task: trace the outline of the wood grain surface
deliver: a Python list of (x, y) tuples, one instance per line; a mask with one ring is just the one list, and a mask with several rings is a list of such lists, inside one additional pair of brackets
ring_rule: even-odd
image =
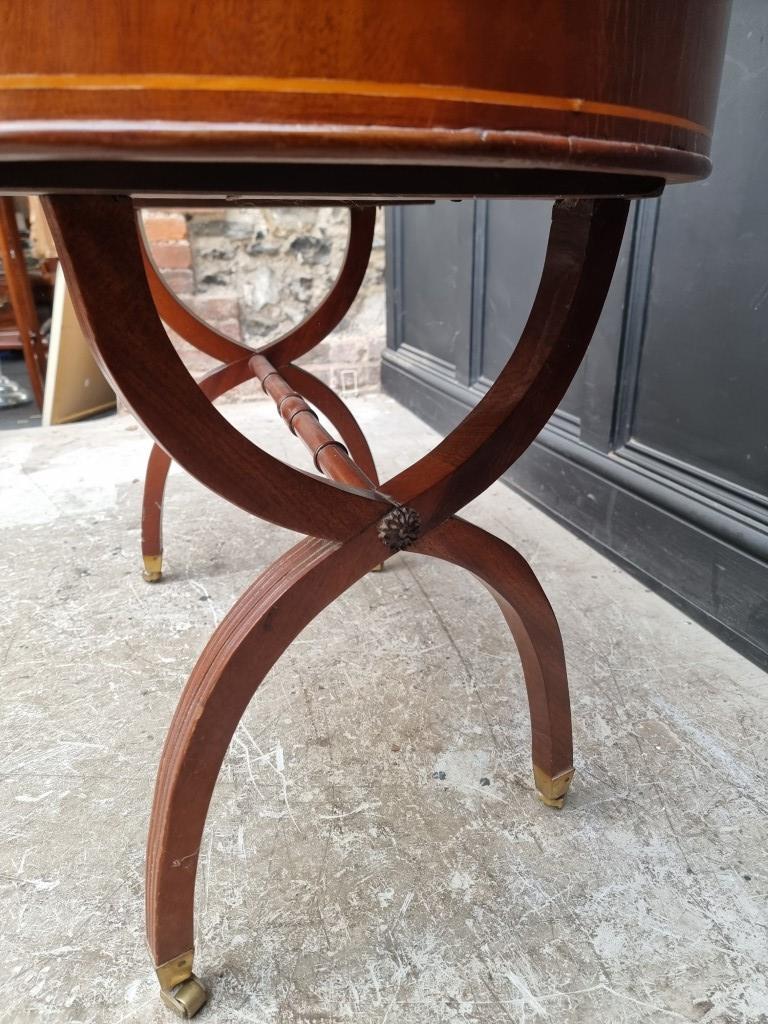
[(729, 12), (729, 0), (590, 0), (517, 0), (507, 3), (471, 3), (466, 0), (389, 0), (326, 0), (308, 5), (300, 0), (248, 0), (186, 5), (134, 0), (120, 7), (70, 0), (64, 20), (54, 0), (38, 0), (34, 20), (24, 0), (7, 0), (0, 49), (0, 150), (5, 160), (121, 157), (132, 161), (161, 152), (169, 159), (273, 160), (278, 152), (283, 159), (398, 162), (612, 170), (675, 179), (705, 176)]

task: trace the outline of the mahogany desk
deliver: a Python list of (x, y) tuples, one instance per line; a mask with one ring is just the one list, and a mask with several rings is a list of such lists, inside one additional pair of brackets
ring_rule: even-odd
[[(530, 709), (535, 784), (545, 802), (560, 807), (573, 775), (570, 713), (565, 664), (557, 622), (535, 575), (517, 551), (456, 515), (520, 456), (557, 408), (585, 353), (611, 280), (631, 198), (658, 194), (665, 184), (705, 177), (729, 11), (728, 0), (386, 0), (231, 0), (185, 5), (153, 0), (103, 3), (6, 0), (0, 46), (0, 194), (42, 193), (71, 290), (105, 370), (163, 451), (215, 492), (249, 512), (307, 536), (256, 580), (229, 612), (201, 655), (173, 717), (159, 768), (147, 855), (146, 904), (149, 943), (166, 1003), (189, 1017), (206, 1001), (205, 989), (192, 972), (195, 873), (207, 808), (230, 737), (257, 687), (287, 646), (320, 610), (371, 569), (403, 548), (462, 565), (485, 584), (506, 618), (521, 654)], [(408, 470), (379, 485), (364, 441), (348, 410), (293, 362), (319, 339), (359, 284), (376, 200), (551, 196), (554, 212), (541, 282), (523, 335), (492, 388), (454, 431)], [(170, 317), (156, 281), (144, 271), (134, 204), (164, 199), (169, 205), (215, 197), (224, 202), (341, 201), (351, 205), (350, 256), (340, 284), (312, 320), (258, 353), (235, 351), (217, 383), (195, 384), (172, 347), (157, 313)], [(221, 417), (209, 400), (219, 386), (250, 375), (258, 377), (290, 429), (310, 448), (320, 476), (292, 469), (247, 440)], [(320, 426), (308, 403), (331, 413), (349, 451)]]

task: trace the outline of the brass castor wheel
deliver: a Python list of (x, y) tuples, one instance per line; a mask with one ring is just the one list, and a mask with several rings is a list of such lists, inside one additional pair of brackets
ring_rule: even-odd
[(557, 775), (553, 778), (534, 765), (534, 778), (539, 797), (545, 805), (560, 810), (564, 805), (566, 795), (574, 775), (574, 769), (570, 769)]
[(156, 972), (161, 988), (161, 999), (166, 1005), (181, 1017), (187, 1019), (192, 1018), (207, 1001), (207, 992), (203, 984), (191, 970), (194, 951), (191, 950), (156, 967)]
[(191, 1018), (200, 1010), (207, 1000), (207, 991), (204, 986), (193, 973), (190, 977), (171, 990), (161, 989), (161, 998), (166, 1005), (181, 1017), (187, 1019)]
[(149, 583), (154, 583), (159, 581), (162, 577), (162, 554), (158, 555), (147, 555), (143, 556), (144, 567), (143, 574), (144, 580)]

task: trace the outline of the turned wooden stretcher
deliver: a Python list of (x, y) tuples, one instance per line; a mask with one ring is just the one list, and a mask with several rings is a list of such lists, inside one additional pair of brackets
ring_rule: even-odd
[[(343, 400), (325, 383), (293, 362), (308, 352), (328, 336), (348, 312), (360, 288), (367, 268), (373, 241), (376, 207), (370, 203), (351, 205), (348, 242), (341, 268), (329, 292), (318, 307), (296, 326), (263, 349), (262, 353), (279, 361), (290, 359), (282, 369), (285, 379), (329, 419), (339, 433), (349, 452), (368, 478), (378, 485), (376, 469), (368, 442)], [(207, 373), (198, 383), (204, 394), (213, 401), (255, 376), (250, 360), (252, 349), (214, 330), (179, 301), (154, 265), (146, 241), (142, 238), (144, 264), (155, 305), (164, 322), (186, 341), (223, 364)], [(157, 583), (162, 577), (163, 551), (162, 517), (165, 485), (172, 460), (159, 444), (154, 444), (147, 467), (142, 504), (141, 537), (144, 580)]]
[[(705, 177), (729, 11), (728, 0), (613, 0), (609, 2), (412, 0), (270, 0), (184, 5), (128, 0), (117, 19), (109, 4), (37, 2), (34, 23), (23, 0), (6, 0), (0, 48), (0, 193), (41, 192), (80, 317), (108, 374), (157, 444), (148, 491), (158, 498), (170, 457), (216, 493), (250, 513), (307, 535), (254, 582), (223, 620), (198, 660), (170, 726), (157, 778), (147, 857), (146, 905), (149, 943), (166, 1003), (189, 1017), (206, 1001), (205, 988), (192, 972), (195, 875), (207, 809), (225, 752), (241, 716), (270, 667), (314, 616), (369, 570), (402, 549), (462, 565), (489, 589), (518, 643), (529, 700), (535, 785), (546, 803), (561, 806), (573, 774), (570, 708), (563, 650), (556, 619), (531, 569), (514, 549), (457, 516), (463, 507), (501, 475), (525, 451), (560, 402), (590, 342), (616, 263), (631, 198), (657, 195), (666, 184)], [(325, 331), (347, 303), (370, 238), (371, 204), (379, 200), (476, 197), (552, 197), (553, 216), (541, 283), (522, 336), (496, 382), (457, 428), (413, 466), (380, 484), (366, 444), (350, 417), (293, 362), (317, 340), (311, 322), (255, 354), (217, 338), (226, 365), (198, 386), (186, 372), (157, 315), (175, 324), (160, 282), (144, 267), (134, 204), (150, 201), (340, 201), (350, 204), (360, 258), (349, 264), (350, 284), (333, 292), (317, 314)], [(310, 447), (319, 476), (288, 467), (239, 434), (210, 403), (215, 394), (250, 374), (258, 377), (290, 429)], [(347, 448), (320, 427), (308, 405), (329, 408)], [(150, 559), (160, 556), (159, 517), (144, 533)]]

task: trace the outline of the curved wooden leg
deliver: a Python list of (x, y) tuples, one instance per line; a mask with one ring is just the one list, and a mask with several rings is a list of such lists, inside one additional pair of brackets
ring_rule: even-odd
[(143, 579), (149, 583), (156, 583), (162, 578), (163, 546), (162, 531), (163, 501), (165, 486), (172, 460), (156, 442), (151, 450), (146, 469), (142, 503), (141, 530), (141, 544), (143, 564)]
[[(151, 451), (146, 471), (142, 504), (141, 539), (144, 580), (150, 583), (158, 582), (162, 577), (163, 545), (162, 533), (163, 501), (166, 482), (172, 459), (156, 442)], [(249, 366), (249, 355), (236, 361), (209, 371), (198, 383), (201, 390), (212, 401), (241, 384), (253, 376)]]
[(204, 1001), (204, 991), (191, 974), (194, 880), (207, 808), (228, 743), (253, 693), (285, 648), (321, 609), (393, 551), (406, 547), (462, 565), (479, 577), (495, 596), (520, 647), (529, 699), (536, 784), (546, 801), (559, 805), (572, 775), (570, 716), (561, 640), (554, 616), (532, 571), (515, 551), (477, 528), (450, 517), (503, 473), (526, 449), (561, 400), (585, 352), (606, 295), (628, 212), (624, 199), (568, 200), (556, 203), (541, 283), (522, 338), (495, 384), (462, 423), (430, 453), (380, 488), (371, 488), (365, 474), (314, 418), (278, 371), (311, 346), (309, 324), (299, 327), (289, 342), (242, 361), (256, 367), (283, 417), (314, 453), (316, 465), (332, 479), (325, 481), (281, 463), (238, 434), (193, 383), (159, 324), (141, 265), (132, 209), (128, 200), (60, 195), (46, 201), (79, 306), (103, 360), (136, 413), (171, 456), (212, 489), (252, 514), (311, 535), (266, 571), (226, 617), (201, 656), (182, 697), (166, 742), (157, 783), (147, 861), (148, 937), (167, 1002), (189, 1016)]
[(0, 257), (3, 266), (10, 303), (22, 345), (23, 354), (33, 394), (38, 408), (42, 411), (47, 352), (42, 339), (34, 298), (24, 259), (24, 252), (16, 221), (14, 201), (11, 197), (0, 197)]
[[(280, 364), (293, 361), (313, 348), (337, 326), (349, 310), (363, 281), (370, 257), (375, 229), (376, 207), (370, 204), (350, 204), (350, 223), (346, 251), (338, 274), (328, 293), (317, 308), (311, 311), (305, 319), (287, 331), (284, 335), (258, 350)], [(139, 217), (137, 222), (146, 277), (157, 310), (165, 323), (196, 348), (223, 362), (229, 362), (253, 353), (247, 346), (220, 333), (198, 317), (182, 302), (168, 285), (155, 264)]]
[(543, 802), (560, 809), (574, 774), (571, 717), (566, 665), (561, 636), (555, 615), (537, 578), (523, 556), (504, 541), (461, 519), (451, 518), (414, 546), (413, 551), (442, 559), (464, 568), (480, 580), (496, 600), (513, 635), (521, 658), (527, 693), (531, 724), (533, 772), (536, 787)]
[[(251, 586), (222, 622), (202, 654), (188, 682), (168, 733), (157, 779), (147, 855), (147, 919), (150, 946), (165, 993), (192, 978), (195, 877), (206, 815), (224, 755), (245, 709), (271, 667), (296, 636), (327, 605), (374, 566), (382, 551), (375, 533), (371, 529), (342, 545), (308, 538), (286, 553)], [(419, 542), (413, 550), (465, 567), (485, 584), (497, 601), (516, 639), (523, 665), (530, 709), (535, 782), (543, 801), (560, 808), (573, 773), (569, 700), (562, 644), (554, 614), (529, 565), (511, 546), (463, 520), (450, 519)]]
[[(321, 304), (302, 322), (262, 350), (277, 357), (293, 359), (314, 347), (330, 333), (348, 311), (362, 283), (371, 252), (376, 213), (375, 206), (352, 206), (350, 210), (350, 229), (347, 248), (340, 271), (330, 291)], [(199, 382), (205, 395), (212, 401), (251, 376), (247, 368), (247, 359), (253, 353), (248, 347), (222, 335), (201, 320), (178, 299), (155, 266), (142, 228), (139, 232), (145, 272), (156, 308), (163, 320), (191, 344), (216, 358), (228, 361), (227, 365), (213, 370)], [(284, 378), (331, 421), (354, 459), (372, 482), (379, 484), (370, 448), (358, 424), (342, 400), (329, 387), (302, 368), (289, 364), (282, 368)], [(162, 578), (163, 553), (162, 536), (163, 497), (171, 460), (156, 443), (151, 452), (146, 470), (141, 519), (143, 575), (146, 582), (155, 583)], [(228, 367), (243, 365), (243, 376), (237, 370), (234, 379)]]
[[(287, 382), (328, 418), (339, 434), (354, 460), (371, 480), (378, 485), (379, 481), (370, 447), (354, 416), (340, 397), (329, 387), (303, 368), (289, 364), (280, 370)], [(144, 580), (150, 583), (158, 582), (162, 577), (163, 551), (162, 528), (164, 491), (172, 460), (158, 444), (154, 444), (147, 465), (142, 505), (141, 538)], [(212, 401), (251, 378), (250, 360), (247, 358), (213, 369), (198, 382), (202, 391)]]
[(391, 511), (392, 502), (369, 490), (351, 488), (296, 469), (269, 454), (241, 434), (220, 413), (192, 379), (159, 320), (144, 272), (133, 207), (127, 197), (59, 195), (46, 197), (44, 206), (79, 317), (104, 369), (144, 427), (180, 465), (209, 488), (245, 511), (297, 532), (342, 541)]
[(382, 486), (386, 493), (419, 513), (423, 532), (458, 511), (503, 474), (529, 446), (560, 404), (587, 350), (606, 297), (620, 249), (629, 205), (624, 199), (568, 200), (560, 200), (554, 204), (546, 255), (539, 285), (526, 326), (508, 361), (492, 386), (462, 422), (430, 452)]
[(381, 560), (381, 545), (373, 527), (344, 544), (307, 538), (276, 561), (239, 600), (219, 626), (203, 652), (185, 688), (167, 736), (157, 780), (148, 841), (146, 891), (148, 940), (166, 997), (173, 1000), (174, 993), (169, 991), (192, 977), (194, 890), (198, 856), (209, 802), (228, 744), (253, 694), (287, 646), (321, 610)]

